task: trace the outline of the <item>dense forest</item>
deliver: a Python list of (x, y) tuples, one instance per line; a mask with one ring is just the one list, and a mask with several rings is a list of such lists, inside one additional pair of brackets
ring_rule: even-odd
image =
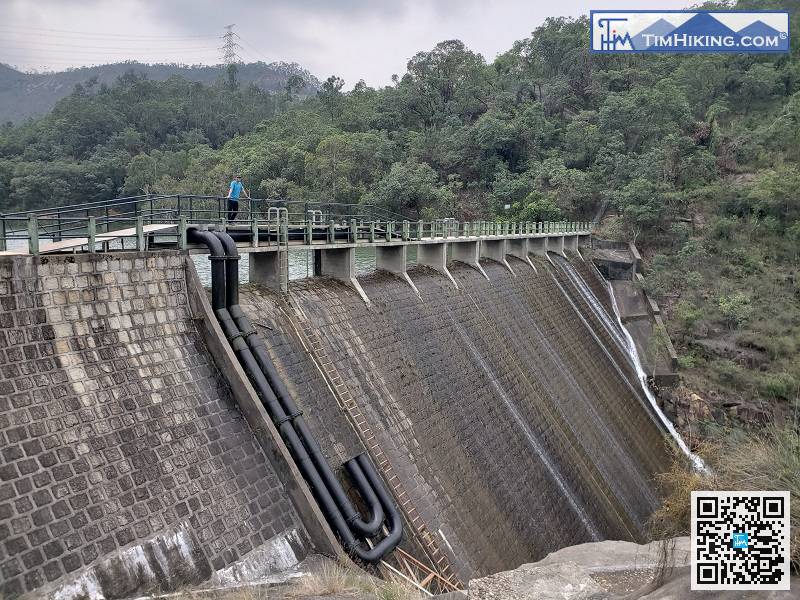
[(45, 117), (0, 129), (0, 210), (11, 211), (146, 193), (224, 194), (232, 173), (241, 172), (253, 196), (377, 204), (415, 219), (441, 216), (527, 220), (592, 217), (602, 204), (610, 207), (601, 232), (603, 236), (636, 241), (646, 256), (648, 289), (664, 307), (681, 356), (685, 385), (677, 394), (693, 394), (709, 403), (716, 419), (797, 411), (800, 380), (800, 202), (796, 193), (800, 186), (800, 26), (797, 3), (742, 1), (735, 8), (792, 8), (792, 53), (788, 55), (590, 55), (587, 19), (552, 18), (491, 62), (454, 39), (411, 57), (406, 72), (379, 90), (359, 82), (348, 92), (342, 79), (331, 75), (312, 98), (301, 98), (302, 77), (290, 78), (282, 90), (271, 94), (241, 82), (234, 71), (211, 85), (175, 77), (157, 83), (130, 72), (109, 86), (90, 81), (78, 86)]

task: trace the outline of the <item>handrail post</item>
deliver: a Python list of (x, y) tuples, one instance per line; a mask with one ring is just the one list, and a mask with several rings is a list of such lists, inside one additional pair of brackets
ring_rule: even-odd
[(304, 235), (304, 243), (307, 245), (311, 245), (313, 241), (313, 225), (310, 219), (308, 218), (309, 214), (306, 208), (305, 232)]
[(402, 239), (407, 242), (410, 238), (410, 224), (408, 220), (404, 220), (402, 224)]
[(259, 243), (259, 229), (258, 222), (255, 216), (251, 214), (251, 242), (254, 247), (258, 247)]
[(424, 224), (422, 220), (418, 220), (417, 223), (417, 234), (416, 239), (422, 239), (423, 235), (424, 228)]
[(469, 237), (470, 235), (470, 226), (469, 222), (464, 222), (463, 227), (463, 237)]
[(96, 250), (95, 239), (96, 241), (96, 217), (91, 215), (88, 219), (87, 229), (88, 239), (88, 253), (94, 253)]
[(144, 225), (144, 219), (142, 216), (138, 216), (136, 222), (136, 230), (137, 250), (142, 253), (145, 249), (145, 239), (143, 227)]
[(374, 243), (375, 239), (376, 225), (374, 220), (370, 221), (369, 238), (370, 243)]
[(357, 243), (358, 232), (357, 227), (358, 229), (357, 220), (353, 218), (350, 221), (350, 230), (349, 235), (351, 243)]
[(61, 210), (57, 208), (57, 233), (53, 237), (53, 241), (61, 241), (62, 237), (61, 233), (62, 225), (62, 219)]
[(329, 222), (328, 229), (328, 243), (332, 243), (331, 244), (335, 242), (335, 222), (332, 218)]
[(180, 214), (178, 228), (179, 226), (179, 248), (184, 251), (187, 247), (187, 219), (186, 215)]
[(386, 227), (385, 238), (387, 242), (391, 240), (393, 235), (394, 227), (394, 222), (392, 221), (388, 221)]
[(35, 256), (39, 254), (39, 236), (37, 218), (35, 215), (30, 215), (28, 221), (29, 249), (29, 253)]
[(6, 223), (6, 219), (5, 215), (0, 215), (0, 251), (7, 251), (7, 245), (6, 238), (7, 234)]

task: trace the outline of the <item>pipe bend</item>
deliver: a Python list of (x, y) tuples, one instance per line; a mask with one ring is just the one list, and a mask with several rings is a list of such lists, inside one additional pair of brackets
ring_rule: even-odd
[(403, 526), (402, 519), (392, 499), (374, 468), (366, 455), (363, 453), (352, 459), (353, 468), (361, 471), (380, 500), (380, 502), (387, 514), (389, 531), (388, 535), (371, 548), (365, 550), (360, 544), (354, 546), (350, 549), (358, 558), (365, 562), (372, 563), (377, 562), (397, 547), (402, 540)]
[[(373, 537), (379, 533), (384, 520), (384, 511), (378, 498), (359, 465), (356, 457), (346, 461), (344, 465), (350, 478), (370, 511), (371, 518), (367, 521), (363, 519), (358, 511), (350, 504), (347, 508), (351, 511), (349, 515), (345, 513), (345, 517), (350, 525), (360, 533), (369, 537)], [(346, 511), (345, 507), (341, 507), (344, 513)]]

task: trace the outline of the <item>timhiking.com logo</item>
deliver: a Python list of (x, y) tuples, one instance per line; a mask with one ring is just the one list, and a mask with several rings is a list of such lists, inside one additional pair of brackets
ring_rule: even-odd
[(666, 52), (789, 53), (789, 14), (785, 11), (742, 12), (738, 11), (590, 11), (590, 51), (596, 53)]

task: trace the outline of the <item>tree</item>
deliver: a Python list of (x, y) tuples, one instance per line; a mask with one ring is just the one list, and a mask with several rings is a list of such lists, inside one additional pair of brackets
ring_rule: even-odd
[(408, 215), (416, 219), (429, 218), (441, 213), (437, 209), (448, 206), (453, 196), (452, 191), (440, 184), (436, 173), (428, 164), (408, 161), (394, 163), (386, 176), (378, 182), (373, 192), (365, 199), (395, 212)]
[(615, 196), (616, 203), (622, 213), (623, 218), (630, 233), (632, 242), (636, 243), (638, 236), (644, 231), (652, 230), (660, 225), (665, 212), (664, 185), (640, 178), (636, 178), (618, 192)]
[(342, 90), (345, 84), (344, 80), (334, 75), (326, 79), (318, 93), (318, 97), (329, 116), (333, 121), (341, 115), (343, 94)]

